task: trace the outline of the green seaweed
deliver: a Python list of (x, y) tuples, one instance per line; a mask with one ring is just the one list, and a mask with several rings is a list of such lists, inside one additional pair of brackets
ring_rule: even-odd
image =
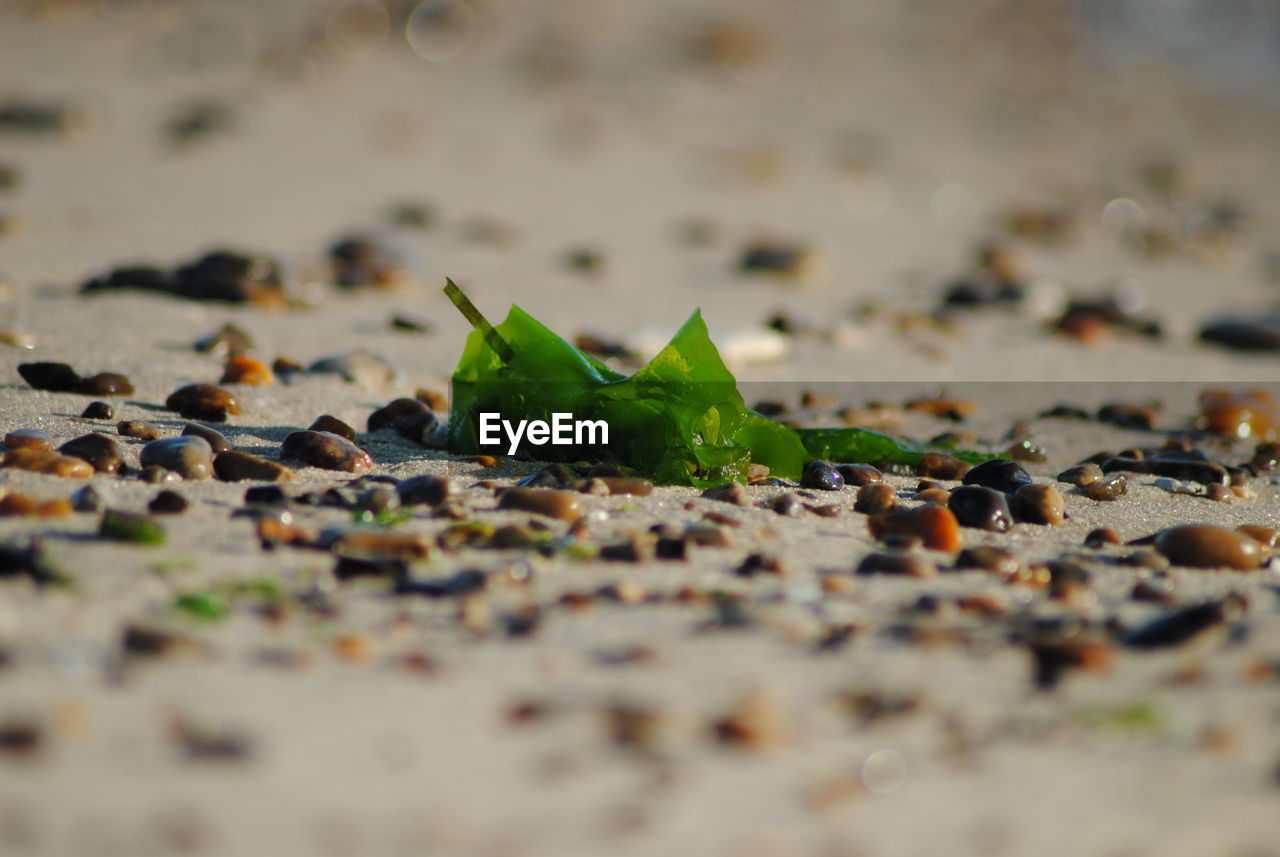
[[(660, 483), (708, 487), (732, 481), (745, 482), (750, 464), (766, 465), (774, 476), (798, 480), (806, 463), (818, 457), (844, 463), (881, 463), (915, 465), (924, 453), (889, 436), (862, 429), (793, 429), (747, 408), (735, 380), (711, 339), (699, 310), (695, 310), (665, 348), (629, 378), (579, 350), (514, 304), (501, 324), (492, 327), (450, 279), (445, 291), (474, 326), (453, 375), (449, 447), (457, 455), (495, 451), (479, 442), (480, 413), (500, 413), (504, 418), (551, 421), (554, 413), (572, 414), (575, 420), (605, 420), (610, 430), (608, 446), (546, 445), (535, 448), (540, 459), (567, 462), (603, 457), (630, 467)], [(973, 463), (990, 457), (976, 453), (953, 453)]]

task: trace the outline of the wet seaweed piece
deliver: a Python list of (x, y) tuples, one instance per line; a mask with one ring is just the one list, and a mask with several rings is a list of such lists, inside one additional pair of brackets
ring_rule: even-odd
[[(444, 290), (476, 329), (469, 336), (452, 379), (452, 416), (449, 429), (449, 450), (460, 455), (487, 451), (479, 442), (479, 417), (482, 412), (551, 423), (553, 413), (569, 413), (577, 420), (604, 420), (610, 429), (608, 446), (588, 443), (538, 447), (537, 455), (544, 460), (572, 462), (605, 456), (661, 483), (713, 486), (729, 482), (746, 482), (751, 464), (765, 465), (774, 476), (798, 481), (806, 463), (817, 458), (838, 462), (884, 462), (915, 466), (925, 454), (883, 434), (860, 429), (792, 429), (746, 407), (736, 382), (709, 336), (700, 312), (695, 310), (666, 347), (630, 377), (617, 372), (558, 336), (514, 304), (505, 320), (494, 328), (450, 280)], [(977, 463), (989, 457), (975, 453), (957, 453), (966, 460)]]

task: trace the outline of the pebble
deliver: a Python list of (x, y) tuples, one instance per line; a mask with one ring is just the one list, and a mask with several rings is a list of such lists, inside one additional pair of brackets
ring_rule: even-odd
[(575, 521), (582, 517), (583, 513), (579, 496), (571, 492), (552, 489), (514, 488), (506, 488), (499, 497), (498, 508), (530, 512), (562, 520)]
[(101, 512), (105, 507), (105, 502), (98, 490), (91, 485), (86, 485), (72, 494), (71, 501), (73, 508), (79, 512)]
[(1209, 499), (1215, 502), (1232, 502), (1237, 496), (1232, 489), (1222, 484), (1214, 483), (1207, 486), (1207, 495)]
[(1057, 475), (1057, 480), (1083, 488), (1101, 481), (1104, 477), (1103, 469), (1097, 464), (1091, 462), (1071, 467)]
[(828, 491), (837, 491), (844, 487), (843, 477), (831, 463), (820, 460), (815, 460), (810, 462), (805, 466), (800, 483), (802, 487), (810, 489)]
[(102, 433), (94, 432), (69, 441), (57, 449), (62, 454), (85, 460), (99, 473), (115, 474), (120, 472), (122, 465), (120, 445), (116, 440)]
[(949, 504), (951, 492), (943, 488), (927, 488), (929, 489), (919, 490), (914, 496), (915, 500), (938, 505), (945, 506)]
[(72, 478), (88, 478), (94, 474), (93, 466), (79, 458), (48, 451), (36, 451), (21, 448), (9, 450), (0, 463), (0, 467), (11, 467), (32, 472)]
[(1199, 338), (1203, 341), (1242, 351), (1280, 351), (1280, 316), (1267, 316), (1262, 318), (1246, 317), (1226, 317), (1213, 320), (1205, 324), (1199, 332)]
[(707, 489), (702, 493), (702, 497), (709, 499), (725, 502), (735, 505), (745, 507), (750, 505), (750, 499), (747, 489), (739, 483), (731, 482)]
[(346, 438), (330, 432), (305, 430), (291, 433), (284, 439), (281, 450), (283, 457), (300, 461), (307, 465), (325, 469), (357, 473), (363, 473), (372, 469), (373, 461), (369, 454)]
[(229, 356), (224, 366), (224, 371), (219, 383), (233, 383), (254, 386), (268, 386), (274, 384), (275, 378), (274, 374), (269, 366), (256, 358), (241, 354)]
[(55, 439), (51, 433), (45, 430), (30, 428), (20, 428), (7, 433), (4, 438), (5, 446), (9, 449), (25, 449), (35, 452), (48, 452), (53, 450)]
[(859, 487), (883, 481), (883, 473), (872, 465), (864, 464), (841, 464), (836, 468), (846, 485)]
[(386, 357), (368, 350), (360, 349), (349, 353), (332, 355), (318, 359), (307, 367), (307, 372), (319, 374), (333, 374), (341, 377), (346, 381), (368, 389), (379, 389), (395, 383), (402, 374), (401, 370)]
[(369, 237), (356, 235), (342, 238), (329, 247), (329, 255), (334, 282), (339, 288), (348, 289), (368, 287), (387, 288), (396, 286), (402, 281), (403, 275), (391, 250), (383, 244)]
[(1258, 542), (1266, 549), (1273, 551), (1280, 546), (1280, 530), (1274, 528), (1257, 525), (1246, 524), (1237, 527), (1236, 531)]
[(213, 462), (214, 474), (218, 480), (227, 482), (248, 481), (279, 482), (293, 480), (294, 472), (286, 466), (261, 457), (238, 451), (228, 449), (217, 453)]
[(179, 436), (151, 441), (142, 448), (140, 462), (144, 468), (155, 466), (176, 473), (184, 479), (208, 479), (213, 473), (213, 452), (208, 442), (201, 437), (191, 436)]
[(206, 441), (215, 455), (232, 449), (232, 444), (222, 433), (212, 428), (195, 423), (186, 423), (180, 435), (199, 437)]
[(152, 545), (163, 544), (166, 538), (164, 530), (148, 516), (111, 510), (107, 510), (103, 515), (99, 529), (99, 536), (105, 539)]
[(160, 438), (160, 430), (151, 423), (143, 421), (123, 421), (117, 424), (118, 435), (149, 441)]
[(795, 493), (787, 492), (776, 497), (769, 503), (769, 508), (776, 513), (785, 517), (800, 517), (804, 515), (805, 509), (803, 501)]
[(861, 575), (881, 574), (906, 576), (916, 578), (927, 578), (936, 577), (939, 573), (936, 565), (919, 555), (897, 551), (871, 553), (863, 558), (857, 567), (856, 574)]
[(182, 481), (182, 477), (178, 474), (160, 466), (153, 465), (144, 467), (139, 470), (139, 477), (144, 483), (153, 484)]
[(73, 510), (71, 502), (65, 498), (57, 498), (45, 501), (41, 501), (24, 494), (14, 493), (0, 496), (0, 516), (27, 516), (51, 518), (69, 516)]
[(227, 357), (245, 353), (252, 349), (254, 344), (249, 334), (234, 324), (228, 323), (214, 333), (199, 339), (193, 344), (193, 348), (199, 353), (211, 353), (220, 357)]
[(282, 307), (287, 304), (279, 265), (272, 259), (226, 250), (215, 250), (175, 269), (171, 277), (165, 277), (161, 290), (187, 299), (257, 304), (263, 306)]
[(102, 372), (85, 379), (81, 383), (77, 392), (87, 395), (110, 396), (130, 395), (135, 392), (135, 388), (127, 377), (118, 373)]
[(1141, 459), (1125, 456), (1115, 456), (1103, 462), (1101, 467), (1105, 474), (1123, 471), (1156, 475), (1182, 481), (1195, 481), (1206, 485), (1225, 484), (1228, 480), (1227, 471), (1223, 466), (1210, 461), (1194, 459), (1185, 455), (1161, 453), (1151, 457)]
[(872, 515), (888, 512), (896, 508), (899, 502), (894, 489), (886, 483), (873, 483), (860, 488), (855, 501), (854, 510), (861, 513)]
[(350, 440), (355, 440), (356, 432), (350, 425), (328, 414), (324, 414), (316, 418), (307, 430), (332, 433)]
[(148, 510), (154, 514), (178, 514), (186, 511), (189, 505), (187, 500), (175, 491), (163, 490), (148, 503)]
[(821, 254), (814, 248), (807, 245), (787, 244), (758, 239), (743, 249), (738, 264), (738, 269), (744, 273), (763, 273), (791, 280), (806, 281), (821, 279), (825, 265)]
[(1270, 392), (1264, 389), (1253, 389), (1238, 393), (1225, 390), (1205, 390), (1200, 394), (1199, 401), (1202, 423), (1211, 432), (1228, 437), (1243, 438), (1253, 437), (1272, 438), (1280, 431), (1280, 404)]
[(1158, 649), (1182, 645), (1209, 630), (1234, 620), (1243, 612), (1243, 605), (1238, 597), (1230, 597), (1198, 604), (1173, 610), (1133, 630), (1124, 637), (1125, 645), (1138, 649)]
[(1156, 536), (1154, 544), (1157, 551), (1175, 565), (1203, 568), (1228, 568), (1240, 571), (1249, 571), (1259, 567), (1268, 553), (1262, 545), (1247, 535), (1218, 526), (1206, 524), (1190, 524), (1165, 529)]
[(34, 389), (56, 392), (78, 392), (82, 378), (70, 365), (63, 363), (42, 361), (18, 364), (17, 369), (20, 376)]
[(1109, 670), (1114, 660), (1115, 648), (1112, 644), (1099, 640), (1071, 639), (1067, 640), (1037, 641), (1030, 643), (1034, 666), (1034, 683), (1039, 690), (1051, 690), (1057, 686), (1064, 672), (1071, 669), (1094, 672), (1104, 672)]
[(1086, 486), (1083, 493), (1087, 498), (1097, 501), (1113, 501), (1127, 493), (1128, 489), (1127, 477), (1118, 473), (1110, 476), (1099, 482)]
[(81, 414), (81, 419), (90, 419), (109, 420), (114, 418), (114, 410), (113, 406), (106, 402), (100, 401), (95, 401), (88, 404)]
[(208, 384), (191, 384), (179, 388), (166, 399), (166, 407), (176, 412), (185, 419), (199, 420), (211, 422), (225, 422), (228, 416), (240, 414), (242, 409), (233, 394), (223, 388)]
[(973, 468), (970, 464), (956, 457), (940, 453), (932, 452), (925, 453), (916, 467), (917, 474), (924, 477), (953, 481), (964, 479)]
[(407, 506), (421, 505), (436, 506), (447, 500), (451, 492), (451, 483), (447, 478), (431, 474), (424, 474), (401, 481), (395, 488), (401, 504)]
[(398, 430), (401, 424), (413, 418), (431, 412), (430, 408), (423, 402), (415, 398), (399, 398), (374, 411), (369, 417), (367, 423), (367, 431), (374, 432), (387, 428)]
[(964, 475), (962, 480), (964, 485), (980, 485), (1010, 494), (1015, 492), (1024, 485), (1031, 484), (1031, 477), (1020, 463), (1007, 459), (993, 459), (972, 467)]
[(341, 534), (331, 545), (331, 550), (339, 556), (370, 560), (413, 560), (425, 558), (430, 554), (429, 536), (417, 533), (402, 533), (353, 530)]
[(955, 570), (975, 569), (1011, 577), (1018, 572), (1020, 565), (1015, 554), (1007, 548), (991, 545), (980, 545), (963, 549), (958, 555), (955, 562)]
[(1196, 496), (1202, 494), (1202, 486), (1198, 483), (1175, 480), (1167, 477), (1161, 477), (1154, 482), (1155, 486), (1169, 493)]
[(1066, 518), (1065, 503), (1059, 491), (1051, 485), (1043, 484), (1031, 484), (1023, 486), (1016, 491), (1011, 499), (1010, 507), (1017, 521), (1042, 525), (1060, 525)]
[(1138, 405), (1122, 403), (1109, 403), (1101, 406), (1096, 413), (1096, 420), (1124, 428), (1142, 430), (1153, 430), (1158, 427), (1159, 420), (1158, 409), (1151, 405)]
[(947, 508), (930, 504), (917, 508), (871, 515), (868, 522), (871, 533), (878, 541), (893, 535), (919, 536), (925, 548), (951, 553), (959, 551), (963, 547), (959, 524), (954, 514)]
[(1118, 534), (1112, 529), (1108, 528), (1095, 528), (1088, 533), (1085, 538), (1084, 543), (1086, 547), (1097, 549), (1109, 545), (1118, 545), (1122, 544), (1122, 540)]
[(951, 493), (946, 505), (951, 510), (960, 526), (999, 532), (1007, 532), (1013, 525), (1013, 517), (1005, 494), (988, 487), (977, 485), (966, 485), (958, 488)]

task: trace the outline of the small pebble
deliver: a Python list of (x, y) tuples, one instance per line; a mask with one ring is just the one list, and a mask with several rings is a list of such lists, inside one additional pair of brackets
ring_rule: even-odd
[(1165, 529), (1157, 535), (1154, 543), (1156, 550), (1175, 565), (1203, 568), (1228, 568), (1240, 571), (1249, 571), (1259, 567), (1267, 553), (1261, 544), (1248, 536), (1219, 526), (1206, 524), (1190, 524)]
[(402, 374), (399, 368), (384, 356), (367, 350), (359, 350), (348, 353), (328, 356), (315, 361), (306, 368), (308, 372), (318, 374), (331, 374), (338, 375), (346, 381), (368, 389), (380, 389), (395, 383)]
[(1212, 483), (1207, 486), (1207, 495), (1209, 499), (1218, 502), (1231, 502), (1236, 498), (1236, 494), (1229, 488), (1225, 485), (1217, 483)]
[(110, 396), (132, 395), (135, 391), (134, 387), (126, 376), (117, 373), (103, 372), (82, 380), (78, 392), (87, 395)]
[(1118, 545), (1122, 544), (1122, 540), (1118, 534), (1112, 529), (1108, 528), (1095, 528), (1087, 534), (1084, 541), (1084, 545), (1090, 548), (1097, 549), (1109, 545)]
[(9, 432), (5, 435), (4, 442), (6, 447), (11, 450), (26, 449), (35, 452), (50, 452), (54, 449), (55, 437), (49, 432), (44, 430), (31, 428), (20, 428)]
[(863, 464), (841, 464), (836, 468), (846, 485), (859, 487), (883, 481), (883, 475), (878, 469), (871, 465)]
[(88, 404), (81, 415), (81, 418), (86, 419), (109, 420), (114, 418), (114, 407), (105, 401), (95, 401)]
[(400, 398), (394, 400), (387, 405), (374, 411), (369, 417), (367, 423), (368, 432), (374, 432), (384, 429), (398, 429), (400, 424), (414, 417), (431, 412), (430, 408), (423, 402), (415, 398)]
[(1280, 351), (1280, 317), (1272, 316), (1255, 317), (1221, 318), (1206, 323), (1199, 332), (1199, 338), (1203, 341), (1242, 351)]
[(233, 449), (230, 441), (220, 432), (212, 428), (195, 423), (187, 423), (181, 432), (181, 436), (191, 436), (203, 438), (209, 445), (215, 455)]
[(1247, 524), (1237, 527), (1236, 531), (1251, 538), (1261, 544), (1265, 549), (1273, 551), (1280, 546), (1280, 529), (1256, 525)]
[(192, 480), (209, 478), (213, 472), (213, 452), (208, 442), (201, 437), (195, 436), (179, 436), (152, 441), (143, 447), (140, 457), (140, 462), (143, 468), (155, 466), (176, 473), (184, 479)]
[(1260, 388), (1237, 393), (1225, 390), (1205, 390), (1200, 394), (1199, 401), (1202, 423), (1210, 432), (1229, 437), (1242, 438), (1255, 437), (1270, 438), (1280, 431), (1280, 404), (1269, 391)]
[(58, 451), (64, 455), (72, 456), (89, 462), (96, 472), (112, 474), (120, 472), (122, 465), (120, 445), (116, 440), (102, 433), (94, 432), (69, 441), (61, 446)]
[(163, 490), (148, 503), (148, 510), (154, 514), (176, 514), (184, 512), (189, 506), (188, 501), (175, 491)]
[(863, 558), (856, 569), (856, 574), (861, 575), (883, 574), (905, 576), (915, 578), (929, 578), (938, 576), (938, 567), (923, 557), (914, 554), (897, 551), (871, 553)]
[(738, 482), (732, 482), (713, 487), (705, 490), (702, 495), (705, 498), (729, 503), (735, 505), (745, 507), (750, 505), (750, 498), (746, 488)]
[(421, 505), (436, 506), (447, 500), (451, 492), (451, 484), (447, 478), (429, 474), (425, 474), (404, 480), (397, 485), (395, 489), (401, 504), (407, 506)]
[(32, 472), (72, 478), (88, 478), (94, 474), (93, 466), (81, 459), (53, 452), (39, 452), (28, 449), (15, 449), (7, 452), (0, 463), (0, 467), (11, 467)]
[(951, 492), (943, 488), (928, 488), (928, 489), (917, 491), (913, 498), (919, 501), (943, 506), (947, 506), (950, 500)]
[(845, 487), (843, 478), (836, 468), (828, 462), (820, 460), (815, 460), (810, 462), (805, 466), (800, 483), (802, 487), (810, 489), (828, 491), (836, 491)]
[(1031, 478), (1023, 466), (1017, 462), (1006, 459), (993, 459), (972, 467), (964, 475), (962, 480), (964, 485), (980, 485), (1010, 494), (1015, 492), (1024, 485), (1031, 484)]
[(45, 501), (41, 501), (23, 494), (11, 493), (0, 497), (0, 516), (26, 516), (52, 518), (57, 517), (65, 517), (71, 514), (73, 510), (71, 502), (66, 498), (58, 498)]
[(980, 545), (966, 548), (959, 553), (955, 562), (956, 570), (976, 569), (1009, 577), (1014, 576), (1021, 566), (1014, 553), (1006, 548), (990, 545)]
[(142, 467), (138, 472), (139, 478), (144, 482), (151, 484), (182, 481), (182, 477), (178, 474), (160, 466), (151, 465), (151, 466)]
[(216, 356), (223, 357), (233, 356), (250, 351), (253, 347), (253, 340), (247, 332), (233, 324), (228, 323), (217, 331), (196, 341), (193, 346), (196, 351), (202, 353), (211, 353)]
[(91, 485), (86, 485), (72, 494), (71, 501), (73, 508), (79, 512), (101, 512), (105, 507), (105, 502), (98, 490)]
[(499, 499), (498, 508), (525, 511), (562, 520), (575, 521), (582, 517), (583, 513), (579, 496), (571, 492), (549, 489), (513, 488), (504, 489)]
[(1178, 480), (1193, 481), (1208, 485), (1225, 483), (1229, 480), (1226, 470), (1223, 466), (1210, 461), (1194, 459), (1182, 454), (1161, 453), (1151, 457), (1138, 458), (1124, 455), (1113, 457), (1101, 463), (1101, 467), (1105, 474), (1121, 471), (1151, 474)]
[(1057, 479), (1080, 488), (1084, 488), (1101, 481), (1104, 477), (1104, 473), (1098, 464), (1090, 462), (1072, 467), (1058, 474)]
[(327, 432), (338, 435), (354, 442), (356, 435), (355, 429), (341, 420), (327, 414), (320, 416), (309, 426), (308, 430), (318, 432)]
[(892, 487), (884, 483), (872, 483), (859, 489), (854, 507), (855, 511), (869, 515), (873, 515), (891, 511), (897, 507), (899, 501)]
[(34, 362), (19, 364), (17, 368), (19, 374), (33, 389), (57, 392), (78, 392), (82, 380), (79, 374), (68, 364), (55, 362)]
[(1241, 602), (1236, 596), (1207, 602), (1176, 609), (1137, 628), (1124, 637), (1124, 644), (1132, 648), (1141, 649), (1158, 649), (1182, 645), (1211, 629), (1219, 627), (1236, 618), (1244, 611)]
[(959, 458), (941, 453), (931, 452), (925, 454), (916, 467), (916, 474), (925, 477), (953, 481), (964, 479), (969, 484), (966, 476), (973, 469), (971, 465)]
[(1100, 407), (1096, 415), (1096, 420), (1124, 428), (1142, 430), (1154, 430), (1159, 424), (1158, 410), (1155, 406), (1147, 405), (1137, 405), (1121, 403), (1108, 403)]
[(243, 452), (232, 450), (224, 450), (216, 454), (213, 463), (213, 468), (217, 479), (225, 482), (248, 481), (280, 482), (293, 479), (294, 473), (290, 468), (273, 461)]
[(1128, 492), (1128, 485), (1126, 477), (1118, 473), (1109, 476), (1098, 482), (1086, 486), (1083, 493), (1087, 498), (1097, 501), (1114, 501)]
[(213, 422), (225, 422), (228, 416), (242, 413), (240, 405), (234, 396), (229, 391), (211, 384), (191, 384), (179, 388), (166, 399), (166, 407), (176, 412), (185, 419)]
[(930, 504), (916, 508), (873, 515), (868, 519), (870, 531), (875, 539), (882, 540), (889, 536), (898, 534), (919, 537), (926, 548), (950, 553), (958, 552), (962, 546), (960, 527), (954, 514), (947, 508)]
[(1202, 494), (1202, 486), (1197, 483), (1176, 480), (1166, 477), (1161, 477), (1154, 482), (1155, 486), (1169, 493), (1196, 496)]
[(282, 457), (300, 461), (307, 465), (325, 469), (357, 473), (365, 473), (372, 469), (373, 461), (369, 454), (349, 440), (331, 432), (305, 430), (292, 433), (284, 439), (281, 449)]
[(1023, 522), (1042, 525), (1060, 525), (1066, 518), (1065, 504), (1061, 494), (1053, 485), (1043, 484), (1029, 484), (1023, 486), (1016, 491), (1011, 499), (1010, 508), (1017, 520)]
[(218, 383), (232, 383), (256, 386), (268, 386), (274, 384), (275, 380), (274, 374), (269, 366), (261, 361), (247, 355), (239, 354), (228, 358), (224, 366), (224, 372)]
[(117, 432), (122, 436), (148, 441), (160, 438), (160, 432), (158, 428), (150, 423), (143, 421), (123, 421), (117, 424)]
[(785, 517), (801, 517), (805, 512), (804, 502), (796, 494), (788, 492), (778, 496), (771, 501), (768, 507), (776, 513)]
[(961, 526), (998, 532), (1007, 532), (1013, 525), (1013, 516), (1005, 494), (988, 487), (977, 485), (964, 485), (951, 492), (947, 505)]

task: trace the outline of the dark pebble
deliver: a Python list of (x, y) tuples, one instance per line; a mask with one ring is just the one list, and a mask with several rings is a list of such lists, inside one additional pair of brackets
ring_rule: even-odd
[(993, 459), (972, 467), (964, 474), (962, 482), (966, 485), (980, 485), (1010, 494), (1015, 492), (1024, 485), (1031, 484), (1031, 478), (1023, 466), (1017, 462), (1006, 459)]
[(796, 494), (788, 492), (778, 496), (771, 502), (769, 507), (776, 513), (785, 517), (802, 517), (805, 511), (804, 503)]
[(395, 489), (402, 505), (408, 506), (421, 505), (436, 506), (442, 503), (449, 497), (451, 486), (447, 478), (429, 474), (409, 478), (398, 484)]
[(425, 444), (438, 425), (438, 419), (434, 413), (429, 411), (411, 416), (396, 423), (395, 430), (398, 435), (417, 444)]
[(1107, 528), (1095, 528), (1087, 534), (1084, 541), (1084, 545), (1090, 548), (1097, 549), (1109, 545), (1118, 545), (1122, 544), (1121, 538), (1113, 529)]
[(191, 436), (203, 438), (209, 445), (215, 455), (232, 449), (232, 445), (222, 433), (212, 428), (195, 423), (187, 423), (181, 432), (181, 436)]
[(376, 410), (368, 417), (367, 430), (372, 433), (387, 428), (396, 429), (403, 422), (411, 418), (426, 413), (430, 413), (430, 408), (422, 401), (412, 398), (399, 398)]
[(1138, 459), (1116, 456), (1103, 463), (1101, 469), (1106, 473), (1110, 473), (1123, 471), (1157, 475), (1183, 481), (1192, 481), (1207, 485), (1224, 485), (1229, 481), (1225, 467), (1212, 462), (1154, 456), (1150, 458)]
[(938, 576), (937, 566), (922, 557), (914, 554), (898, 552), (876, 552), (868, 555), (862, 559), (856, 570), (857, 575), (871, 575), (875, 574), (898, 575), (916, 578), (928, 578)]
[(393, 316), (390, 321), (390, 327), (394, 330), (408, 333), (423, 334), (429, 333), (433, 330), (432, 325), (424, 321), (403, 315), (398, 314)]
[(1090, 462), (1072, 467), (1058, 474), (1057, 479), (1080, 488), (1084, 488), (1102, 480), (1104, 476), (1103, 470), (1098, 464)]
[(488, 574), (479, 570), (465, 570), (449, 577), (415, 580), (406, 575), (396, 579), (393, 592), (397, 595), (415, 595), (430, 598), (444, 598), (469, 596), (484, 590), (489, 586)]
[(1115, 425), (1124, 428), (1143, 430), (1153, 430), (1158, 424), (1158, 410), (1152, 406), (1117, 403), (1109, 403), (1100, 407), (1096, 415), (1098, 421)]
[(87, 485), (72, 494), (71, 501), (73, 508), (79, 512), (102, 512), (105, 507), (105, 501), (99, 492), (91, 485)]
[(68, 364), (53, 362), (20, 363), (17, 368), (19, 374), (32, 388), (56, 392), (78, 392), (82, 380), (78, 373)]
[(389, 248), (373, 239), (363, 236), (347, 236), (334, 243), (328, 250), (335, 284), (344, 289), (370, 287), (386, 287), (395, 285), (397, 268), (395, 257)]
[(141, 451), (140, 462), (143, 467), (157, 466), (178, 474), (184, 479), (205, 479), (211, 477), (213, 470), (213, 454), (210, 445), (203, 438), (192, 436), (183, 436), (156, 440), (145, 445)]
[(244, 497), (244, 503), (252, 505), (262, 505), (269, 506), (284, 505), (288, 503), (288, 497), (278, 485), (266, 485), (264, 486), (256, 486), (246, 489)]
[(87, 405), (80, 417), (86, 419), (109, 420), (114, 418), (114, 410), (113, 406), (106, 402), (100, 401), (95, 401)]
[(78, 392), (86, 395), (109, 396), (132, 395), (135, 391), (134, 387), (126, 376), (116, 373), (102, 372), (82, 380)]
[(189, 505), (187, 500), (175, 491), (163, 490), (148, 503), (148, 510), (154, 514), (177, 514), (186, 511)]
[(300, 461), (307, 465), (325, 469), (357, 473), (363, 473), (372, 469), (373, 462), (369, 454), (349, 440), (331, 432), (313, 431), (306, 430), (292, 433), (285, 438), (282, 445), (282, 457)]
[(951, 492), (947, 504), (961, 526), (998, 532), (1007, 532), (1013, 526), (1013, 517), (1005, 494), (990, 488), (978, 485), (962, 486)]
[(1090, 412), (1082, 408), (1075, 406), (1063, 404), (1059, 404), (1052, 407), (1038, 415), (1039, 418), (1075, 419), (1080, 420), (1088, 420), (1092, 418)]
[(525, 476), (517, 482), (517, 487), (542, 488), (567, 488), (573, 486), (576, 482), (576, 476), (567, 466), (557, 463), (553, 463)]
[(1139, 649), (1158, 649), (1182, 645), (1210, 629), (1236, 619), (1244, 610), (1238, 598), (1228, 598), (1194, 605), (1176, 610), (1159, 617), (1127, 634), (1122, 641), (1127, 647)]
[(69, 441), (58, 448), (60, 453), (82, 459), (90, 463), (96, 472), (114, 474), (119, 473), (122, 467), (121, 454), (119, 443), (107, 435), (94, 432)]
[(123, 421), (117, 424), (117, 432), (122, 436), (149, 441), (160, 438), (160, 432), (158, 428), (150, 423), (143, 421)]
[(723, 485), (713, 487), (705, 490), (702, 495), (705, 498), (724, 502), (743, 507), (750, 505), (750, 499), (746, 488), (738, 482), (731, 482)]
[(166, 399), (166, 407), (176, 412), (185, 419), (200, 420), (211, 422), (225, 422), (228, 416), (241, 413), (241, 408), (237, 400), (229, 391), (211, 384), (191, 384), (179, 388)]
[(844, 486), (844, 481), (837, 468), (828, 462), (820, 460), (815, 460), (810, 462), (805, 466), (800, 483), (802, 487), (816, 490), (831, 491), (841, 490)]
[(355, 429), (341, 420), (328, 414), (324, 414), (316, 418), (307, 430), (319, 432), (327, 432), (341, 436), (349, 440), (354, 440), (356, 436)]
[(859, 487), (883, 481), (883, 474), (873, 466), (865, 464), (841, 464), (836, 468), (846, 485)]
[(1213, 320), (1202, 327), (1199, 333), (1200, 340), (1240, 351), (1280, 351), (1280, 316), (1271, 316), (1258, 318), (1224, 318)]
[(733, 571), (739, 577), (753, 577), (762, 574), (776, 576), (785, 576), (790, 572), (785, 563), (772, 554), (759, 553), (754, 553), (747, 556), (745, 560)]
[(1023, 486), (1016, 491), (1011, 499), (1010, 508), (1016, 520), (1027, 523), (1042, 525), (1059, 525), (1065, 520), (1066, 514), (1064, 501), (1062, 496), (1054, 486), (1045, 484), (1031, 484)]
[(975, 569), (1012, 577), (1019, 569), (1020, 565), (1014, 553), (1006, 548), (990, 545), (981, 545), (963, 549), (957, 556), (954, 568), (958, 570)]
[(249, 481), (279, 482), (291, 480), (294, 475), (290, 468), (273, 461), (243, 452), (232, 450), (225, 450), (218, 453), (214, 459), (213, 468), (217, 479), (228, 482)]
[(872, 483), (859, 489), (854, 507), (855, 511), (870, 515), (891, 511), (897, 507), (899, 501), (892, 487), (884, 483)]

